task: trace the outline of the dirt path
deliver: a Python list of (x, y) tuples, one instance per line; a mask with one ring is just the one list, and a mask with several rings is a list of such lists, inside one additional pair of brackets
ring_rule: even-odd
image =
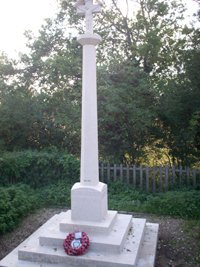
[[(138, 218), (142, 217), (147, 219), (147, 221), (152, 222), (159, 223), (160, 227), (156, 261), (156, 267), (200, 267), (200, 240), (197, 239), (200, 238), (199, 229), (195, 229), (195, 227), (189, 231), (186, 230), (186, 222), (183, 220), (157, 216), (153, 215), (134, 213), (133, 216)], [(17, 229), (12, 232), (0, 237), (0, 259), (4, 257), (13, 249), (44, 223), (46, 221), (55, 214), (60, 212), (62, 209), (42, 209), (35, 214), (31, 215), (22, 222)]]

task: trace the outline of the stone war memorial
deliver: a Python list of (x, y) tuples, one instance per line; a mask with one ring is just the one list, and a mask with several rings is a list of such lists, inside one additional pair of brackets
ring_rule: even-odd
[[(101, 37), (97, 34), (93, 32), (93, 17), (95, 13), (101, 12), (101, 5), (90, 0), (80, 0), (76, 2), (77, 13), (85, 17), (85, 33), (77, 37), (77, 41), (83, 46), (82, 102), (81, 156), (81, 163), (80, 182), (75, 184), (71, 190), (71, 210), (55, 215), (2, 260), (0, 262), (0, 267), (154, 267), (158, 233), (158, 224), (147, 223), (145, 219), (132, 218), (132, 215), (120, 214), (116, 211), (108, 210), (108, 206), (107, 185), (99, 181), (98, 140), (97, 109), (96, 61), (96, 47), (101, 41)], [(85, 252), (86, 245), (80, 255), (66, 253), (63, 244), (67, 236), (73, 237), (68, 244), (70, 252), (76, 251), (83, 246), (82, 238), (86, 234), (89, 239), (88, 248)]]

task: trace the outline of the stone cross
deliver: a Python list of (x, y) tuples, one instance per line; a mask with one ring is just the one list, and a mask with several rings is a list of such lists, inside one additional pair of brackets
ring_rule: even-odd
[(86, 19), (86, 32), (78, 36), (77, 41), (83, 46), (82, 75), (82, 104), (81, 135), (81, 158), (80, 179), (80, 183), (76, 183), (72, 188), (71, 193), (71, 217), (73, 221), (82, 221), (101, 222), (106, 218), (108, 205), (107, 204), (107, 185), (99, 181), (99, 170), (98, 147), (98, 125), (97, 102), (97, 90), (96, 67), (96, 47), (101, 41), (101, 37), (97, 34), (93, 32), (93, 14), (101, 11), (99, 2), (91, 0), (78, 0), (76, 4), (78, 14), (84, 15)]
[(93, 14), (101, 12), (101, 6), (98, 2), (98, 4), (93, 4), (93, 0), (78, 0), (76, 4), (77, 9), (77, 13), (81, 15), (85, 15), (86, 31), (86, 33), (93, 33)]

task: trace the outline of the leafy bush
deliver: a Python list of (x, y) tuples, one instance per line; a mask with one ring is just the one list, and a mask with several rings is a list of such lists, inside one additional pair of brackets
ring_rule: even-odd
[(37, 190), (36, 193), (40, 202), (41, 205), (46, 207), (50, 206), (53, 207), (51, 206), (57, 207), (55, 206), (62, 207), (70, 207), (70, 201), (71, 185), (68, 184), (64, 181), (59, 181), (59, 182), (47, 186)]
[[(162, 193), (153, 195), (144, 193), (137, 191), (130, 187), (121, 183), (111, 183), (108, 185), (109, 195), (108, 193), (109, 201), (109, 209), (112, 209), (120, 211), (139, 212), (144, 212), (162, 215), (166, 215), (190, 219), (200, 219), (200, 191), (196, 190), (186, 191), (175, 191), (166, 193)], [(0, 234), (4, 233), (13, 229), (21, 219), (36, 208), (43, 207), (70, 207), (70, 196), (71, 184), (63, 180), (57, 182), (34, 190), (26, 185), (15, 185), (8, 187), (0, 187)]]
[(109, 208), (112, 209), (120, 211), (135, 211), (140, 210), (141, 204), (145, 202), (147, 198), (148, 195), (144, 193), (138, 191), (125, 184), (118, 182), (112, 182), (108, 184), (108, 194)]
[(155, 196), (150, 196), (146, 202), (144, 206), (144, 211), (149, 211), (156, 214), (169, 215), (175, 217), (187, 218), (194, 219), (200, 219), (200, 191), (196, 190), (192, 190), (190, 191), (177, 191), (169, 192), (162, 194), (158, 194)]
[(1, 187), (0, 188), (0, 234), (10, 231), (16, 227), (16, 226), (20, 221), (25, 216), (39, 206), (37, 204), (37, 199), (32, 189), (29, 187), (25, 185), (19, 185), (17, 186), (12, 186), (7, 188)]
[(119, 183), (111, 183), (109, 186), (109, 208), (114, 209), (119, 211), (140, 212), (144, 212), (156, 214), (161, 215), (165, 215), (189, 219), (200, 219), (200, 191), (196, 190), (182, 191), (172, 191), (165, 193), (154, 194), (154, 195), (141, 192), (135, 190), (129, 186)]
[[(117, 182), (113, 182), (108, 184), (108, 191), (109, 209), (121, 211), (136, 212), (144, 212), (156, 214), (161, 215), (166, 215), (176, 217), (191, 219), (200, 219), (200, 191), (196, 190), (186, 191), (176, 191), (164, 193), (155, 194), (155, 195), (143, 193), (144, 192), (137, 191), (130, 187), (124, 184)], [(40, 201), (43, 206), (57, 206), (70, 207), (70, 193), (71, 185), (64, 181), (60, 181), (55, 184), (50, 185), (46, 187), (42, 188), (37, 191), (39, 196)]]
[(24, 183), (36, 188), (59, 180), (64, 180), (70, 183), (74, 183), (78, 179), (79, 175), (79, 161), (74, 157), (66, 153), (55, 150), (51, 151), (32, 151), (10, 152), (5, 152), (0, 158), (0, 185), (6, 186), (7, 185), (19, 183)]
[(50, 207), (54, 206), (70, 207), (70, 193), (71, 185), (70, 185), (63, 181), (60, 181), (55, 184), (52, 184), (35, 190), (31, 188), (27, 185), (20, 184), (7, 187), (0, 187), (0, 234), (13, 230), (18, 224), (21, 220), (36, 209), (42, 207)]

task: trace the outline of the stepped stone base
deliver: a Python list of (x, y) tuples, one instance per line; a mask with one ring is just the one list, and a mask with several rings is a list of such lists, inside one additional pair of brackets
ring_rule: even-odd
[[(91, 246), (84, 256), (69, 256), (65, 253), (62, 245), (67, 233), (64, 227), (72, 227), (71, 220), (67, 221), (70, 215), (70, 211), (66, 212), (63, 212), (54, 216), (22, 243), (0, 262), (0, 267), (154, 267), (158, 232), (158, 224), (146, 223), (146, 219), (136, 219), (129, 215), (120, 214), (116, 214), (116, 212), (108, 211), (112, 219), (109, 222), (110, 231), (107, 229), (99, 231), (93, 231), (90, 227), (87, 232), (91, 242)], [(99, 230), (102, 224), (98, 226), (96, 222), (95, 228)], [(84, 222), (76, 224), (84, 227)]]
[(100, 233), (105, 234), (110, 232), (116, 220), (117, 215), (117, 211), (108, 211), (107, 214), (103, 220), (99, 222), (93, 221), (86, 221), (76, 220), (72, 220), (71, 211), (72, 210), (68, 210), (63, 216), (63, 217), (60, 222), (60, 226), (59, 224), (60, 231), (67, 233), (70, 232), (80, 231), (84, 231), (88, 233), (89, 234), (96, 233)]

